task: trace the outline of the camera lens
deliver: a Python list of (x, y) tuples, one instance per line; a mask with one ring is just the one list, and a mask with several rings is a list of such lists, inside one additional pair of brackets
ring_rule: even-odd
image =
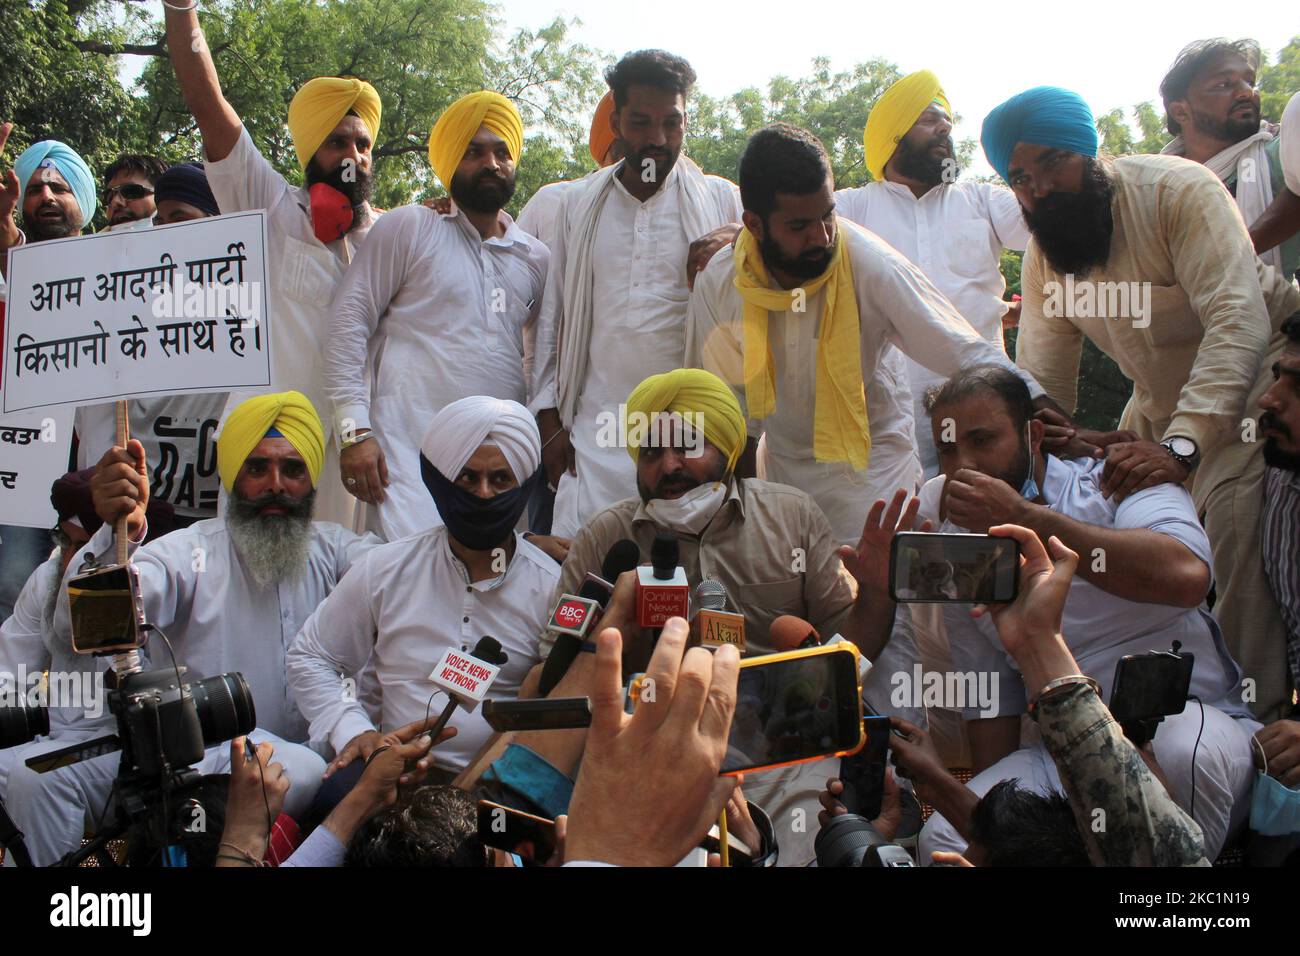
[(822, 868), (833, 867), (853, 867), (862, 866), (869, 847), (887, 842), (864, 817), (854, 814), (842, 814), (836, 816), (819, 831), (815, 839), (814, 846), (818, 866)]
[(49, 713), (47, 708), (36, 706), (18, 706), (0, 707), (0, 749), (11, 747), (29, 742), (39, 735), (49, 735)]
[(189, 688), (196, 706), (205, 745), (210, 747), (250, 733), (256, 726), (255, 706), (251, 692), (241, 673), (231, 672), (190, 684)]

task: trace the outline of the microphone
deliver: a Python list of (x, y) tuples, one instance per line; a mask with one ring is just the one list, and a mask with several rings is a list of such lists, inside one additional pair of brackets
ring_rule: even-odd
[(497, 640), (489, 636), (483, 636), (468, 655), (459, 649), (449, 648), (430, 675), (430, 681), (447, 693), (450, 699), (435, 725), (427, 733), (436, 740), (458, 706), (472, 712), (481, 701), (509, 658)]
[[(769, 638), (774, 653), (850, 642), (837, 633), (824, 642), (815, 628), (808, 622), (801, 618), (791, 615), (781, 615), (774, 620), (769, 631)], [(859, 675), (860, 683), (865, 680), (874, 665), (865, 656), (859, 655)]]
[(576, 658), (586, 638), (594, 629), (614, 588), (614, 583), (620, 575), (637, 567), (640, 557), (639, 547), (629, 539), (621, 539), (611, 546), (604, 559), (600, 576), (588, 573), (577, 595), (562, 594), (547, 624), (547, 630), (555, 636), (555, 642), (540, 675), (539, 694), (545, 698), (563, 677)]
[(647, 628), (662, 628), (668, 619), (675, 616), (685, 618), (689, 615), (690, 587), (684, 571), (679, 565), (679, 548), (676, 534), (670, 531), (662, 531), (657, 534), (651, 548), (651, 567), (637, 567), (637, 621), (639, 626)]
[(781, 615), (774, 620), (769, 631), (769, 640), (774, 652), (782, 652), (818, 646), (822, 643), (818, 632), (809, 622), (792, 615)]
[(696, 613), (692, 623), (703, 647), (716, 648), (726, 644), (734, 644), (743, 655), (746, 648), (745, 633), (745, 620), (742, 614), (726, 611), (727, 589), (721, 581), (709, 579), (698, 584), (695, 593)]

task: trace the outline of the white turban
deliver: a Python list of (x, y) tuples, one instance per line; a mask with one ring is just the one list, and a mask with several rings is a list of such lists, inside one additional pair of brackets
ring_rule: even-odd
[(540, 466), (541, 440), (533, 415), (517, 402), (481, 396), (471, 396), (449, 404), (434, 416), (421, 445), (421, 453), (448, 481), (453, 481), (481, 444), (490, 444), (499, 447), (520, 485), (528, 480)]

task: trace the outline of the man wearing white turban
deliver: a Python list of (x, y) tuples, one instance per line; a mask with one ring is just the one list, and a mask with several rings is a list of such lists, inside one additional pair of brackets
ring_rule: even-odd
[[(420, 448), (421, 475), (445, 523), (377, 548), (358, 563), (336, 591), (305, 624), (289, 650), (286, 663), (291, 691), (309, 724), (312, 740), (328, 740), (337, 754), (326, 776), (368, 755), (381, 744), (381, 734), (440, 711), (447, 699), (428, 678), (447, 649), (471, 649), (484, 635), (497, 638), (509, 657), (486, 695), (494, 699), (514, 699), (527, 672), (540, 661), (538, 638), (559, 578), (559, 565), (513, 529), (527, 504), (540, 462), (541, 442), (533, 415), (517, 402), (473, 395), (445, 406), (431, 421)], [(444, 769), (462, 770), (492, 732), (478, 713), (458, 710), (450, 720), (458, 735), (438, 747), (439, 763)], [(381, 728), (377, 729), (338, 674), (358, 672), (370, 658), (383, 695)]]

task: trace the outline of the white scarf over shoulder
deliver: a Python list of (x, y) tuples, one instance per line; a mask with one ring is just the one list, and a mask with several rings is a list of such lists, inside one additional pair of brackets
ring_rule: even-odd
[[(587, 370), (594, 315), (594, 276), (593, 261), (595, 238), (602, 209), (614, 185), (614, 179), (623, 164), (616, 163), (591, 175), (584, 185), (582, 194), (576, 197), (576, 220), (567, 238), (562, 317), (558, 338), (558, 407), (564, 427), (571, 427)], [(732, 209), (721, 202), (717, 191), (710, 189), (704, 174), (694, 162), (682, 154), (673, 166), (682, 190), (680, 205), (685, 232), (691, 241), (734, 219)]]

